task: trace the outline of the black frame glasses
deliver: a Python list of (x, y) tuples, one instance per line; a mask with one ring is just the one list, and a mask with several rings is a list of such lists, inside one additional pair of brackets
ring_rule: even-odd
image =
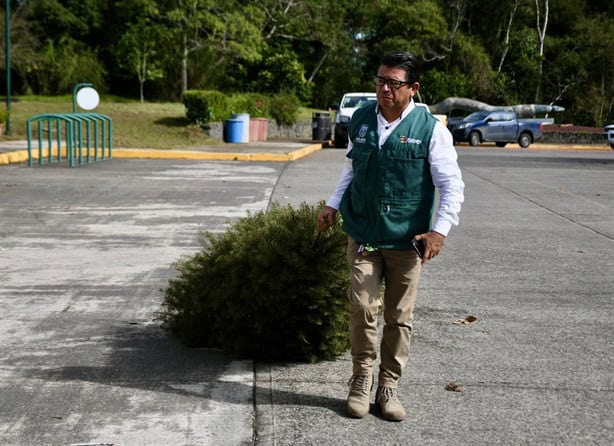
[(410, 83), (411, 82), (404, 81), (400, 81), (395, 79), (385, 78), (384, 77), (376, 76), (374, 79), (375, 84), (377, 87), (381, 87), (387, 84), (389, 88), (393, 90), (396, 90), (400, 88), (405, 85), (409, 85)]

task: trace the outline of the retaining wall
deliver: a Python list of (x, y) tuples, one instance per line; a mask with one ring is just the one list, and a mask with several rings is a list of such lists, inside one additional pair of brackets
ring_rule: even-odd
[[(591, 131), (574, 131), (564, 130), (564, 126), (559, 130), (554, 129), (555, 125), (553, 128), (544, 130), (543, 143), (558, 144), (596, 144), (603, 145), (605, 140), (600, 131), (595, 130)], [(279, 126), (272, 120), (268, 121), (267, 138), (298, 139), (311, 139), (313, 135), (312, 125), (311, 121), (301, 121), (291, 126)], [(208, 123), (205, 129), (211, 138), (223, 140), (223, 124), (219, 122)]]
[[(301, 139), (308, 139), (312, 138), (312, 126), (310, 121), (301, 121), (291, 126), (278, 126), (275, 121), (269, 120), (267, 128), (267, 138)], [(223, 140), (223, 122), (214, 122), (206, 124), (205, 129), (210, 137), (214, 139)]]

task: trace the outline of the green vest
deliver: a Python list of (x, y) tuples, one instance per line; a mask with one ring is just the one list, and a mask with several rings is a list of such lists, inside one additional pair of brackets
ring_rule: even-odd
[(428, 159), (429, 147), (436, 119), (422, 107), (417, 107), (402, 120), (379, 150), (378, 145), (376, 103), (355, 111), (349, 126), (349, 134), (353, 148), (346, 156), (352, 160), (353, 178), (343, 196), (340, 207), (343, 219), (343, 230), (358, 242), (385, 249), (410, 249), (410, 242), (415, 235), (429, 231), (434, 207), (435, 189), (430, 172)]

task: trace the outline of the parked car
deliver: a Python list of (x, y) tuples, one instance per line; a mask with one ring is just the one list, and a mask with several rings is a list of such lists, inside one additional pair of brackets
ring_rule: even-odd
[(482, 142), (490, 141), (495, 142), (498, 147), (505, 147), (507, 143), (513, 142), (517, 142), (521, 147), (525, 148), (535, 141), (542, 139), (542, 122), (531, 120), (520, 120), (516, 113), (504, 111), (477, 111), (467, 116), (460, 121), (454, 121), (448, 124), (448, 128), (451, 132), (455, 142), (468, 142), (471, 146), (475, 146)]
[(350, 92), (352, 93), (347, 93), (343, 96), (336, 113), (334, 131), (334, 147), (347, 147), (348, 141), (348, 129), (350, 120), (354, 112), (358, 109), (377, 100), (375, 93), (367, 92)]
[[(334, 147), (347, 147), (348, 143), (348, 133), (349, 123), (353, 114), (357, 109), (362, 107), (377, 100), (375, 93), (346, 93), (343, 97), (339, 107), (330, 107), (336, 110), (334, 137)], [(433, 115), (445, 125), (447, 125), (447, 115)], [(429, 111), (428, 105), (416, 102), (415, 105), (418, 107), (422, 107)]]
[(606, 139), (611, 148), (614, 149), (614, 124), (609, 124), (604, 127), (603, 135)]

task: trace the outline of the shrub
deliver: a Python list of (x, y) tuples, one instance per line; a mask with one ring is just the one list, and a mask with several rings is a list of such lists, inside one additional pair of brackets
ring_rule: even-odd
[(229, 98), (224, 94), (218, 91), (196, 90), (187, 90), (183, 96), (183, 102), (186, 108), (186, 116), (190, 123), (202, 125), (208, 122), (217, 121), (221, 121), (227, 118), (231, 115), (231, 104)]
[(233, 97), (233, 110), (237, 113), (248, 113), (251, 118), (258, 117), (270, 118), (270, 102), (271, 100), (269, 95), (261, 93), (242, 93), (244, 94), (239, 94)]
[(271, 104), (271, 116), (276, 122), (278, 126), (283, 126), (281, 125), (289, 126), (297, 122), (299, 114), (300, 104), (299, 100), (293, 95), (285, 93), (281, 93), (272, 97)]
[(333, 359), (349, 348), (349, 332), (347, 306), (348, 275), (345, 254), (346, 237), (338, 225), (320, 235), (315, 228), (315, 220), (320, 207), (303, 204), (299, 209), (274, 205), (270, 211), (253, 214), (239, 220), (223, 234), (204, 233), (202, 251), (177, 263), (178, 276), (170, 281), (164, 295), (163, 310), (160, 314), (163, 328), (178, 337), (187, 345), (222, 348), (233, 353), (257, 359), (312, 361)]

